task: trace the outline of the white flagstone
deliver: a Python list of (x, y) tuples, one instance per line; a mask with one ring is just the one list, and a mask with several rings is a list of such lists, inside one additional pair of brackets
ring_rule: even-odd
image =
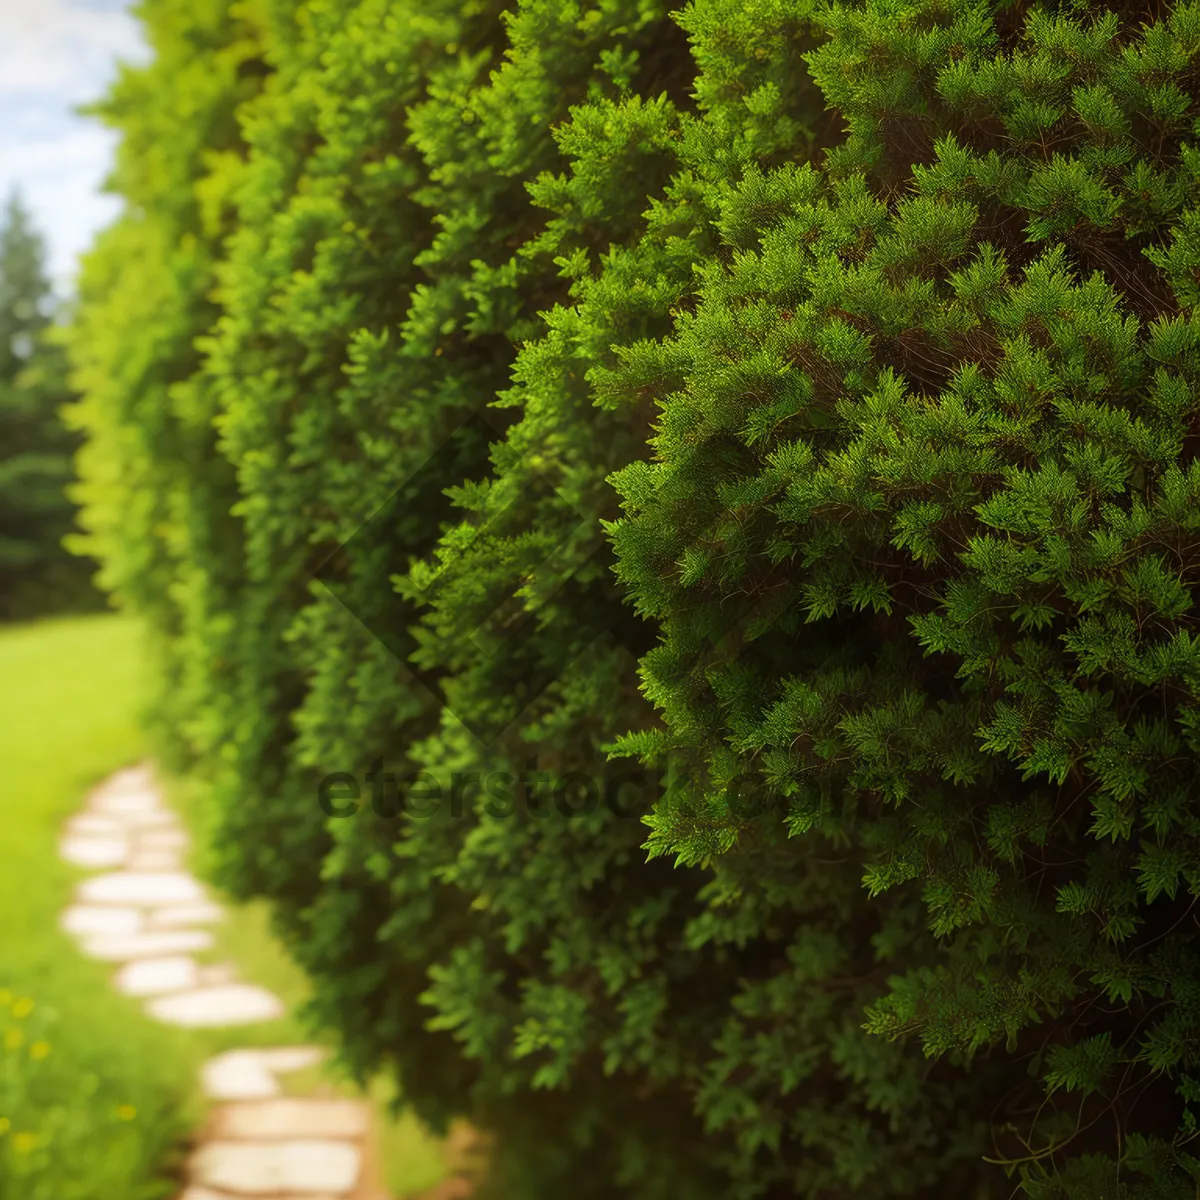
[(258, 1023), (281, 1017), (285, 1011), (283, 1004), (274, 994), (256, 985), (243, 982), (194, 989), (152, 999), (147, 1006), (148, 1013), (163, 1023), (186, 1027), (219, 1027)]
[(281, 1089), (276, 1077), (265, 1065), (260, 1054), (252, 1049), (224, 1051), (204, 1064), (201, 1075), (202, 1086), (206, 1095), (213, 1099), (222, 1101), (263, 1099), (279, 1095)]
[(194, 988), (199, 980), (200, 969), (194, 959), (181, 955), (167, 957), (143, 959), (127, 963), (117, 974), (114, 985), (124, 994), (137, 997), (159, 995)]
[[(244, 1194), (240, 1197), (232, 1193), (224, 1191), (216, 1191), (207, 1187), (194, 1185), (187, 1187), (177, 1200), (244, 1200)], [(342, 1200), (342, 1197), (327, 1193), (307, 1193), (300, 1195), (293, 1193), (272, 1195), (271, 1200)], [(456, 1200), (452, 1197), (448, 1200)]]
[(349, 1099), (334, 1099), (284, 1097), (231, 1103), (217, 1110), (212, 1120), (211, 1135), (215, 1140), (253, 1140), (264, 1141), (301, 1138), (356, 1140), (366, 1136), (368, 1123), (366, 1110), (360, 1103)]
[(254, 1051), (261, 1059), (267, 1069), (277, 1074), (286, 1074), (316, 1066), (328, 1057), (328, 1049), (320, 1046), (296, 1046), (261, 1049)]
[(301, 1195), (324, 1192), (345, 1193), (355, 1188), (360, 1170), (360, 1156), (357, 1148), (342, 1141), (318, 1139), (295, 1139), (264, 1143), (225, 1141), (212, 1141), (200, 1146), (189, 1164), (194, 1177), (201, 1185), (242, 1194), (261, 1196), (290, 1191)]
[(63, 859), (76, 865), (92, 869), (117, 867), (126, 864), (130, 851), (128, 840), (122, 837), (71, 834), (60, 841), (59, 852)]
[(205, 901), (204, 888), (190, 875), (182, 872), (162, 873), (113, 872), (85, 880), (78, 886), (77, 897), (80, 902), (88, 904), (107, 904), (148, 906), (201, 903)]
[(69, 834), (83, 836), (123, 836), (126, 828), (120, 821), (113, 818), (84, 812), (71, 817), (65, 824), (65, 831)]
[(126, 935), (86, 937), (81, 944), (83, 952), (90, 957), (107, 962), (122, 962), (189, 953), (207, 949), (213, 944), (212, 934), (203, 930), (180, 929), (149, 932), (137, 932)]
[(182, 851), (187, 848), (189, 841), (187, 833), (181, 828), (163, 828), (145, 831), (138, 836), (138, 845), (140, 849), (165, 849)]
[(228, 1101), (271, 1098), (280, 1094), (280, 1086), (276, 1077), (316, 1066), (329, 1056), (325, 1047), (309, 1046), (235, 1049), (218, 1055), (208, 1061), (202, 1069), (202, 1082), (205, 1093), (214, 1100)]
[(177, 817), (168, 810), (159, 809), (143, 812), (132, 812), (119, 818), (127, 830), (144, 835), (151, 832), (174, 832), (178, 827)]
[(60, 927), (67, 932), (80, 937), (93, 935), (118, 936), (133, 934), (141, 928), (143, 917), (138, 908), (128, 907), (75, 905), (64, 910), (60, 917)]
[(128, 817), (134, 815), (142, 815), (164, 811), (156, 792), (147, 785), (142, 787), (122, 788), (99, 792), (93, 796), (90, 807), (92, 812), (117, 817)]

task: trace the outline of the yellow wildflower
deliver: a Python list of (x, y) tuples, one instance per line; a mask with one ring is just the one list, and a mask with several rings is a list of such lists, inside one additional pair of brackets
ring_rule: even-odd
[(31, 1046), (30, 1051), (31, 1058), (38, 1060), (44, 1059), (50, 1052), (51, 1048), (48, 1042), (42, 1041), (37, 1041)]
[(120, 1119), (126, 1121), (131, 1121), (135, 1119), (137, 1114), (135, 1107), (129, 1104), (125, 1104), (118, 1107), (117, 1114)]
[(25, 997), (15, 1001), (12, 1006), (12, 1012), (14, 1017), (19, 1020), (29, 1015), (34, 1010), (34, 1003), (32, 999)]
[(26, 1153), (32, 1150), (36, 1144), (37, 1140), (36, 1135), (30, 1132), (20, 1132), (14, 1135), (13, 1142), (14, 1150), (20, 1153)]
[(15, 1050), (22, 1045), (24, 1038), (23, 1031), (19, 1028), (14, 1026), (9, 1028), (6, 1032), (5, 1037), (5, 1047), (10, 1050)]

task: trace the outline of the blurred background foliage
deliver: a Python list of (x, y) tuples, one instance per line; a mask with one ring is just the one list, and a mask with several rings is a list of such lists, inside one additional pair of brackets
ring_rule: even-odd
[(53, 323), (58, 305), (47, 278), (45, 245), (18, 192), (9, 197), (0, 218), (0, 621), (67, 611), (81, 611), (102, 606), (103, 596), (91, 583), (96, 564), (69, 553), (62, 542), (74, 530), (76, 510), (67, 488), (74, 475), (71, 459), (82, 439), (64, 424), (62, 410), (73, 397), (67, 381), (68, 365), (59, 327)]

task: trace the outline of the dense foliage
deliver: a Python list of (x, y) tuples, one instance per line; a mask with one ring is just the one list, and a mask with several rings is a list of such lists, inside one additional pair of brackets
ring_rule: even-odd
[(72, 531), (75, 509), (66, 492), (72, 476), (71, 459), (78, 440), (63, 422), (61, 410), (70, 398), (64, 349), (53, 338), (51, 322), (53, 298), (45, 266), (45, 247), (18, 193), (11, 194), (0, 222), (0, 620), (94, 606), (101, 598), (88, 582), (96, 566), (87, 560), (70, 556), (62, 541)]
[[(663, 1197), (890, 1196), (1193, 1196), (1196, 1081), (1196, 663), (1191, 594), (1196, 514), (1197, 231), (1200, 5), (1153, 11), (926, 0), (695, 0), (678, 14), (654, 3), (331, 0), (149, 0), (143, 10), (156, 61), (126, 74), (101, 110), (125, 135), (116, 178), (131, 207), (92, 254), (75, 336), (89, 526), (110, 587), (151, 617), (162, 640), (163, 728), (173, 752), (212, 778), (223, 880), (240, 893), (266, 895), (317, 988), (313, 1014), (342, 1033), (347, 1059), (364, 1073), (386, 1064), (431, 1120), (464, 1111), (497, 1133), (496, 1194)], [(666, 793), (592, 802), (631, 756), (660, 767)]]
[[(1196, 950), (1197, 636), (1192, 593), (1200, 479), (1193, 444), (1198, 409), (1194, 234), (1200, 160), (1192, 147), (1200, 9), (1184, 5), (1143, 31), (1114, 11), (1080, 22), (1034, 8), (1011, 31), (980, 13), (922, 4), (909, 24), (887, 20), (891, 4), (837, 13), (829, 43), (808, 58), (815, 78), (848, 119), (849, 137), (817, 172), (804, 168), (746, 178), (730, 203), (731, 264), (706, 271), (696, 307), (661, 345), (638, 353), (636, 379), (664, 400), (657, 465), (635, 464), (617, 479), (631, 515), (615, 530), (623, 576), (665, 637), (645, 661), (646, 690), (664, 710), (665, 732), (631, 736), (628, 749), (669, 744), (693, 769), (654, 814), (651, 847), (697, 862), (772, 828), (848, 843), (885, 911), (920, 898), (940, 946), (936, 961), (906, 960), (867, 1015), (873, 1033), (918, 1036), (930, 1056), (1009, 1056), (1028, 1065), (1030, 1081), (997, 1098), (996, 1156), (1064, 1173), (1032, 1194), (1112, 1195), (1143, 1173), (1166, 1195), (1194, 1190)], [(915, 63), (884, 94), (868, 86), (882, 62)], [(725, 799), (735, 780), (756, 799), (742, 807)]]

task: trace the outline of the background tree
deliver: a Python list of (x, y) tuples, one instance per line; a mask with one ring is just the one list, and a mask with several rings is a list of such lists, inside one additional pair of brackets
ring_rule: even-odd
[(102, 597), (89, 583), (95, 564), (71, 555), (62, 544), (73, 528), (75, 507), (66, 492), (73, 473), (71, 458), (80, 438), (64, 424), (60, 411), (70, 398), (65, 351), (55, 338), (52, 323), (54, 299), (45, 266), (45, 246), (17, 190), (7, 200), (0, 226), (0, 618), (9, 619), (97, 605)]

